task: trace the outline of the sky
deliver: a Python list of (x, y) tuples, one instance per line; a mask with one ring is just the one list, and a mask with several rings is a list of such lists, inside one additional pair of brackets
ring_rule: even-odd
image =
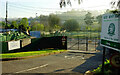
[(6, 1), (8, 1), (8, 18), (19, 18), (26, 17), (30, 18), (28, 17), (33, 17), (40, 16), (41, 14), (45, 15), (49, 15), (50, 13), (54, 13), (63, 12), (73, 9), (77, 9), (82, 10), (80, 9), (89, 10), (97, 10), (110, 9), (110, 1), (112, 0), (83, 0), (83, 2), (79, 5), (77, 1), (78, 0), (71, 0), (72, 4), (72, 6), (71, 8), (68, 4), (66, 7), (64, 7), (61, 9), (59, 5), (60, 0), (0, 0), (0, 17), (5, 18), (6, 12)]

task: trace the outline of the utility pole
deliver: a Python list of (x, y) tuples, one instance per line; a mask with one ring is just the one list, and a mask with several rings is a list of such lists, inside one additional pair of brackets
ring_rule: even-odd
[[(6, 2), (6, 20), (5, 18), (6, 22), (6, 27), (7, 25), (7, 20), (8, 8), (8, 2)], [(7, 40), (7, 34), (6, 36), (6, 42)], [(7, 33), (7, 28), (6, 31)]]
[[(6, 2), (6, 17), (5, 19), (6, 23), (6, 27), (7, 25), (7, 20), (8, 8), (8, 2)], [(4, 25), (4, 27), (5, 27), (5, 26)]]
[[(37, 31), (37, 25), (36, 25), (36, 31)], [(37, 18), (37, 13), (36, 13), (36, 18)], [(37, 19), (36, 19), (37, 20)], [(36, 21), (37, 22), (37, 21)]]

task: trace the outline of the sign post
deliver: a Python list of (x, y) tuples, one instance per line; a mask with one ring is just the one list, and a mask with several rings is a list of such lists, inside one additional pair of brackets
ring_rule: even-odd
[(101, 39), (101, 46), (103, 46), (103, 54), (102, 67), (102, 71), (104, 75), (104, 68), (105, 54), (105, 48), (109, 48), (120, 52), (120, 14), (104, 14), (102, 17), (102, 24)]
[(103, 52), (102, 63), (102, 71), (103, 75), (104, 75), (104, 67), (105, 55), (105, 47), (103, 47)]

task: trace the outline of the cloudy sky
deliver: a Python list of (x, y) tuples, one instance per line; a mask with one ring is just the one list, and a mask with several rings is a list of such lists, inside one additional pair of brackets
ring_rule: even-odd
[(25, 17), (35, 17), (37, 12), (37, 16), (42, 15), (40, 14), (46, 15), (50, 14), (49, 13), (62, 12), (73, 9), (77, 9), (92, 10), (97, 10), (110, 9), (110, 1), (112, 0), (83, 0), (83, 3), (79, 5), (77, 2), (77, 0), (71, 0), (72, 4), (72, 7), (71, 7), (68, 5), (65, 7), (61, 9), (59, 5), (60, 0), (0, 0), (0, 16), (3, 18), (5, 18), (5, 11), (6, 1), (8, 1), (8, 18), (12, 18)]

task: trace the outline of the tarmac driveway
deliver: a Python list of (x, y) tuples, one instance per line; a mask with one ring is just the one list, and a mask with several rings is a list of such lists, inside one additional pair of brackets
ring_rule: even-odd
[(70, 50), (70, 51), (63, 53), (52, 55), (39, 57), (26, 59), (19, 60), (5, 61), (2, 62), (2, 73), (83, 73), (88, 70), (93, 70), (93, 69), (98, 67), (102, 62), (102, 53), (98, 51), (91, 51), (93, 52), (87, 51), (88, 52), (84, 51), (74, 50)]

